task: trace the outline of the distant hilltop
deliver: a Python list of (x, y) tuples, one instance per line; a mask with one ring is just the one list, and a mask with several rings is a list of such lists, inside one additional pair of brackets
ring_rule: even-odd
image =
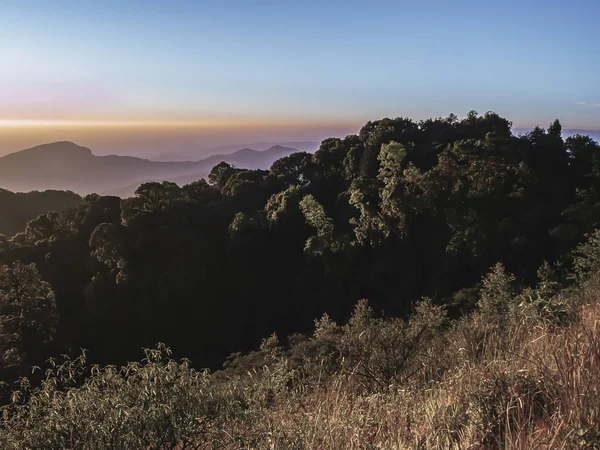
[[(266, 151), (274, 147), (289, 147), (301, 151), (313, 153), (319, 148), (321, 142), (311, 141), (294, 141), (290, 142), (262, 142), (247, 144), (236, 144), (210, 148), (201, 150), (203, 154), (219, 154), (219, 155), (235, 153), (241, 148), (257, 151)], [(153, 160), (160, 161), (185, 161), (196, 160), (198, 151), (186, 151), (164, 152), (150, 158)]]
[(90, 193), (110, 193), (121, 196), (130, 196), (142, 182), (170, 180), (180, 183), (194, 181), (201, 178), (206, 178), (211, 169), (221, 161), (240, 167), (251, 169), (267, 169), (278, 159), (298, 151), (296, 148), (276, 145), (262, 151), (249, 148), (243, 148), (232, 153), (213, 155), (198, 161), (153, 161), (141, 158), (115, 155), (103, 156), (94, 155), (91, 149), (66, 141), (61, 141), (37, 146), (10, 154), (0, 158), (0, 187), (15, 192), (26, 192), (34, 190), (69, 190), (82, 195)]

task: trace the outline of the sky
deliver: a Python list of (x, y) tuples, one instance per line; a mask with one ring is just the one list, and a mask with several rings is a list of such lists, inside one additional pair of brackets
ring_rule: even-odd
[(494, 0), (294, 1), (173, 1), (0, 0), (0, 154), (49, 141), (72, 140), (100, 154), (111, 153), (151, 155), (161, 151), (198, 148), (200, 152), (216, 146), (259, 141), (315, 140), (357, 132), (366, 121), (387, 117), (407, 116), (416, 119), (494, 110), (520, 127), (545, 126), (558, 117), (566, 128), (593, 130), (600, 129), (600, 26), (600, 0)]

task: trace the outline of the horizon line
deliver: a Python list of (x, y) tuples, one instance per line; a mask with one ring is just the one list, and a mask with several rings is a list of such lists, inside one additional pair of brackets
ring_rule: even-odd
[(301, 120), (265, 119), (211, 120), (97, 120), (75, 119), (0, 119), (0, 128), (19, 128), (38, 127), (43, 128), (60, 127), (89, 128), (202, 128), (225, 128), (238, 127), (242, 128), (265, 127), (301, 127), (314, 126), (318, 127), (335, 126), (362, 126), (353, 121)]
[[(300, 127), (316, 127), (320, 128), (329, 126), (362, 127), (368, 120), (363, 122), (351, 121), (284, 120), (280, 119), (244, 120), (97, 120), (75, 119), (0, 119), (0, 128), (50, 128), (54, 127), (61, 128), (104, 128), (108, 129), (131, 128), (161, 128), (165, 129), (190, 128), (200, 129), (221, 128), (249, 128), (272, 127), (278, 128), (285, 127), (293, 128)], [(565, 129), (594, 132), (600, 132), (600, 128), (591, 128), (587, 127), (563, 125)], [(534, 125), (513, 124), (512, 129), (532, 129), (541, 124)], [(381, 120), (383, 118), (371, 120), (372, 121)]]

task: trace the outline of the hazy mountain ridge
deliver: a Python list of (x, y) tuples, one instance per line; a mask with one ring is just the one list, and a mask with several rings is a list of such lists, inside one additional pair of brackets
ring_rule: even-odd
[[(202, 178), (207, 179), (211, 169), (219, 163), (224, 161), (237, 167), (254, 170), (257, 169), (268, 169), (276, 160), (289, 155), (298, 151), (297, 149), (277, 145), (263, 151), (258, 151), (248, 148), (244, 148), (233, 153), (227, 154), (212, 155), (198, 162), (202, 167), (199, 171), (189, 174), (168, 178), (168, 180), (176, 183), (181, 186), (198, 180)], [(128, 185), (102, 192), (103, 195), (113, 195), (121, 197), (127, 197), (132, 196), (137, 188), (142, 182), (157, 181), (162, 181), (165, 179), (157, 178), (149, 178)]]
[(244, 148), (233, 153), (229, 154), (219, 154), (210, 156), (198, 162), (211, 166), (208, 171), (222, 160), (237, 167), (249, 169), (266, 169), (270, 167), (274, 161), (288, 155), (300, 150), (290, 147), (285, 147), (280, 145), (276, 145), (262, 151), (249, 148)]
[(215, 165), (222, 161), (241, 167), (252, 169), (266, 169), (276, 160), (299, 150), (290, 147), (274, 146), (264, 152), (246, 148), (230, 154), (214, 155), (199, 161), (179, 161), (175, 162), (155, 161), (136, 157), (115, 155), (103, 156), (94, 155), (91, 149), (77, 145), (71, 142), (63, 141), (38, 146), (10, 154), (0, 159), (0, 187), (15, 192), (25, 192), (35, 190), (70, 190), (82, 195), (94, 192), (101, 193), (117, 193), (123, 196), (132, 195), (139, 184), (146, 181), (157, 181), (168, 180), (180, 183), (193, 181), (206, 176)]
[[(205, 154), (208, 152), (218, 155), (227, 156), (240, 151), (239, 149), (263, 152), (275, 147), (290, 147), (299, 151), (303, 151), (313, 153), (319, 148), (321, 142), (313, 141), (292, 141), (288, 142), (260, 142), (248, 144), (233, 144), (199, 150), (189, 151), (180, 151), (159, 153), (149, 159), (157, 161), (177, 161), (196, 160), (196, 155), (201, 151)], [(213, 156), (208, 156), (203, 159), (207, 159)]]

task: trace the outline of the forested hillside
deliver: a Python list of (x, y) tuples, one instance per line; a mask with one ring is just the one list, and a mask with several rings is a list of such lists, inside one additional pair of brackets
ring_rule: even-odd
[(83, 202), (83, 199), (78, 195), (68, 191), (44, 191), (42, 192), (34, 191), (26, 193), (14, 193), (6, 190), (0, 189), (0, 234), (10, 237), (19, 232), (24, 231), (27, 222), (36, 218), (41, 214), (45, 214), (49, 212), (57, 212), (68, 208), (72, 208)]
[[(269, 170), (247, 170), (222, 163), (215, 166), (208, 178), (181, 187), (171, 182), (143, 184), (131, 199), (91, 195), (78, 207), (40, 217), (28, 223), (25, 231), (1, 242), (0, 262), (7, 265), (2, 276), (39, 280), (42, 298), (52, 298), (52, 321), (42, 330), (44, 346), (19, 336), (19, 332), (0, 329), (0, 333), (12, 335), (10, 344), (4, 344), (4, 366), (18, 374), (31, 364), (41, 364), (47, 356), (87, 349), (92, 362), (119, 364), (137, 358), (141, 349), (163, 341), (172, 348), (176, 357), (189, 357), (196, 367), (219, 368), (229, 353), (256, 349), (263, 337), (275, 332), (281, 337), (311, 330), (314, 318), (326, 313), (333, 321), (346, 322), (359, 299), (367, 298), (373, 310), (391, 317), (405, 317), (423, 296), (445, 309), (452, 318), (472, 311), (480, 298), (481, 278), (500, 262), (522, 287), (537, 284), (540, 267), (545, 267), (552, 282), (564, 283), (573, 264), (572, 251), (600, 221), (600, 173), (597, 158), (599, 144), (579, 134), (563, 141), (559, 121), (517, 137), (511, 133), (511, 122), (491, 112), (481, 116), (472, 111), (463, 121), (454, 116), (417, 122), (406, 118), (386, 119), (367, 123), (357, 135), (323, 141), (317, 153), (296, 153), (275, 162)], [(7, 284), (1, 292), (4, 299), (11, 295)], [(30, 326), (39, 328), (42, 321), (35, 319)]]
[[(77, 207), (38, 216), (20, 234), (0, 240), (0, 363), (5, 407), (0, 442), (4, 448), (114, 448), (116, 438), (133, 448), (224, 448), (342, 448), (505, 448), (530, 448), (539, 439), (546, 447), (592, 445), (600, 434), (594, 403), (573, 394), (582, 388), (598, 390), (590, 376), (600, 368), (597, 345), (599, 248), (600, 192), (599, 144), (580, 134), (563, 140), (559, 121), (515, 137), (510, 122), (491, 112), (479, 117), (474, 111), (461, 121), (454, 116), (417, 122), (403, 118), (367, 122), (358, 135), (323, 141), (317, 153), (294, 153), (275, 162), (269, 170), (248, 170), (220, 162), (205, 179), (181, 187), (171, 182), (142, 184), (131, 199), (89, 194)], [(75, 358), (83, 347), (85, 356), (31, 374), (31, 365), (48, 366), (47, 357), (63, 354)], [(116, 370), (159, 342), (167, 344), (146, 352), (146, 360)], [(224, 368), (213, 376), (197, 370)], [(15, 393), (18, 377), (30, 374)], [(168, 359), (189, 358), (180, 364)]]

